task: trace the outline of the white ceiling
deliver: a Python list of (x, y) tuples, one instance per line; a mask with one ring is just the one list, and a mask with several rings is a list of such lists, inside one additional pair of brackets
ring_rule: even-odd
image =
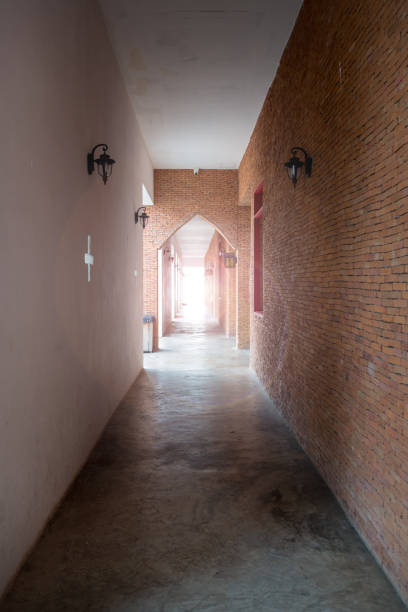
[(204, 261), (203, 259), (207, 251), (215, 230), (212, 225), (199, 216), (195, 216), (187, 223), (178, 230), (174, 236), (181, 251), (183, 258), (183, 266), (204, 266)]
[(115, 51), (153, 163), (155, 168), (237, 168), (244, 153), (269, 87), (273, 80), (283, 51), (303, 0), (159, 0), (100, 0)]

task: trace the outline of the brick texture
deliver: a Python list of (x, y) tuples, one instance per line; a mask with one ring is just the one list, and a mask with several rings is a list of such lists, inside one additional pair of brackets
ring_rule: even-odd
[(219, 251), (233, 253), (236, 251), (232, 248), (222, 235), (216, 231), (212, 239), (205, 257), (207, 310), (210, 316), (217, 320), (227, 336), (236, 336), (236, 294), (237, 268), (225, 268), (224, 263), (224, 258), (219, 256)]
[[(243, 207), (249, 219), (249, 207), (238, 206), (238, 170), (201, 170), (196, 177), (192, 170), (155, 170), (154, 180), (155, 184), (154, 206), (150, 207), (148, 211), (150, 218), (144, 234), (144, 314), (154, 315), (157, 321), (157, 250), (182, 226), (196, 215), (200, 215), (213, 225), (237, 251), (239, 269), (241, 258), (246, 265), (249, 260), (250, 236), (250, 224), (245, 225), (240, 221)], [(249, 340), (246, 330), (249, 330), (249, 284), (241, 283), (240, 290), (242, 295), (238, 301), (237, 322), (238, 335), (241, 349), (245, 340)], [(154, 350), (158, 348), (157, 323), (154, 327)], [(240, 309), (240, 304), (246, 306)]]
[(237, 270), (237, 303), (236, 312), (239, 313), (239, 325), (237, 325), (237, 348), (242, 349), (248, 348), (250, 344), (250, 293), (248, 288), (250, 285), (250, 258), (251, 236), (250, 227), (251, 229), (251, 209), (246, 206), (239, 206), (238, 213), (238, 227), (237, 248), (239, 255), (239, 264)]
[[(362, 536), (405, 599), (408, 599), (408, 381), (407, 372), (408, 218), (408, 3), (400, 0), (305, 0), (303, 7), (239, 169), (239, 200), (249, 203), (257, 186), (264, 181), (264, 315), (251, 317), (251, 364)], [(315, 157), (312, 178), (302, 178), (294, 190), (283, 166), (293, 146), (302, 146)]]

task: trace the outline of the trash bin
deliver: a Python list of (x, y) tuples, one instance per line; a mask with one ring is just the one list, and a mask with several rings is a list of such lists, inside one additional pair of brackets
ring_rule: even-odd
[(152, 352), (153, 348), (153, 327), (154, 317), (150, 315), (145, 315), (143, 318), (143, 352)]

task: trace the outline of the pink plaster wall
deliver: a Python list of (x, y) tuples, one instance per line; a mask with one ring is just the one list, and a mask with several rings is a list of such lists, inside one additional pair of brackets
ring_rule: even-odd
[[(140, 227), (134, 224), (133, 213), (139, 202), (142, 182), (153, 192), (152, 169), (111, 48), (96, 0), (71, 0), (67, 2), (3, 0), (0, 33), (2, 95), (1, 99), (0, 266), (2, 285), (0, 329), (0, 468), (0, 593), (6, 586), (89, 453), (107, 421), (142, 366), (141, 324), (142, 308), (142, 237)], [(106, 141), (117, 163), (111, 180), (105, 187), (99, 177), (86, 175), (85, 154), (97, 142)], [(83, 258), (89, 233), (92, 237), (92, 251), (96, 259), (89, 285)]]
[[(180, 271), (182, 267), (182, 258), (177, 241), (173, 235), (162, 247), (162, 336), (167, 335), (170, 331), (172, 321), (173, 303), (174, 301), (174, 309), (177, 313), (180, 305), (182, 292), (180, 290), (178, 297), (176, 292), (177, 275), (181, 276)], [(177, 262), (179, 266), (179, 271), (176, 267)]]

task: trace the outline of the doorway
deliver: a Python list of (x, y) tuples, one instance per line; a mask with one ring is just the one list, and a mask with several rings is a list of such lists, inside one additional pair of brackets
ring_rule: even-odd
[(235, 250), (216, 228), (201, 216), (196, 215), (173, 234), (158, 250), (158, 332), (160, 349), (160, 338), (172, 332), (174, 322), (182, 319), (187, 322), (211, 322), (217, 324), (225, 335), (232, 337), (236, 336), (236, 264), (237, 260)]

